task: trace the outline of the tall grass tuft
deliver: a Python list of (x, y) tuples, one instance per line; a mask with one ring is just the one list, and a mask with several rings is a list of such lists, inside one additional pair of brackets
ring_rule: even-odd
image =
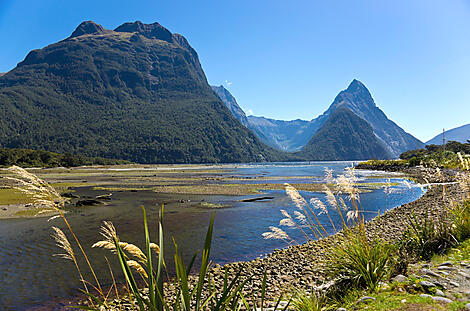
[[(61, 196), (59, 192), (46, 181), (18, 166), (13, 166), (8, 168), (9, 172), (15, 177), (3, 177), (15, 183), (14, 188), (33, 198), (34, 203), (51, 208), (49, 209), (58, 213), (54, 218), (58, 216), (63, 220), (69, 232), (73, 238), (73, 244), (69, 242), (68, 238), (64, 232), (58, 228), (53, 228), (53, 236), (59, 247), (66, 252), (58, 256), (73, 261), (84, 287), (84, 293), (89, 296), (91, 288), (98, 292), (101, 297), (103, 297), (104, 305), (106, 305), (107, 295), (103, 290), (90, 261), (78, 238), (72, 229), (65, 215), (63, 210), (66, 200)], [(93, 277), (93, 283), (84, 279), (82, 272), (77, 262), (75, 253), (73, 251), (74, 246), (79, 248), (81, 256), (85, 259), (87, 266)], [(90, 298), (91, 305), (94, 305), (94, 301)]]
[(313, 290), (309, 293), (303, 291), (297, 290), (294, 294), (291, 302), (292, 310), (297, 311), (327, 311), (337, 309), (329, 303), (328, 298), (324, 292), (317, 291)]
[(405, 234), (403, 240), (403, 246), (407, 251), (421, 259), (428, 260), (435, 254), (441, 254), (451, 247), (458, 243), (454, 235), (451, 225), (442, 217), (434, 219), (427, 209), (423, 218), (418, 218), (414, 213), (409, 218), (409, 229)]
[(470, 238), (470, 201), (468, 200), (459, 203), (452, 203), (449, 209), (450, 218), (452, 222), (453, 230), (456, 238), (460, 243)]
[[(151, 243), (148, 227), (147, 217), (144, 207), (142, 207), (144, 223), (145, 245), (145, 250), (141, 251), (137, 246), (120, 241), (116, 230), (111, 222), (105, 222), (101, 230), (104, 240), (95, 243), (93, 247), (101, 247), (109, 250), (117, 255), (124, 275), (132, 297), (136, 300), (139, 310), (168, 311), (210, 310), (214, 311), (231, 310), (238, 310), (243, 306), (249, 306), (247, 300), (243, 295), (243, 288), (251, 279), (240, 280), (240, 272), (230, 277), (226, 269), (223, 281), (223, 288), (219, 291), (210, 279), (210, 270), (211, 264), (210, 255), (215, 213), (212, 213), (205, 239), (204, 247), (201, 252), (201, 263), (198, 275), (194, 280), (189, 276), (197, 256), (197, 252), (186, 266), (177, 243), (173, 240), (175, 249), (174, 260), (176, 275), (174, 282), (175, 292), (166, 292), (163, 284), (166, 268), (163, 257), (164, 252), (163, 243), (163, 206), (162, 206), (158, 223), (159, 235), (159, 244)], [(148, 295), (144, 296), (139, 288), (132, 271), (136, 271), (143, 279), (149, 291)], [(263, 306), (266, 287), (266, 274), (263, 279), (262, 300), (261, 305)], [(98, 296), (94, 298), (95, 302), (99, 300)]]
[[(377, 236), (369, 241), (365, 226), (363, 211), (360, 206), (360, 197), (354, 168), (347, 169), (345, 174), (334, 178), (331, 170), (326, 169), (325, 174), (326, 185), (324, 191), (329, 207), (317, 199), (313, 199), (308, 202), (290, 185), (286, 185), (286, 191), (297, 209), (294, 212), (295, 218), (285, 211), (281, 211), (285, 218), (280, 221), (280, 226), (286, 226), (299, 229), (307, 240), (314, 238), (323, 238), (329, 235), (324, 225), (319, 220), (319, 215), (327, 215), (326, 219), (335, 233), (342, 232), (340, 243), (328, 248), (326, 252), (327, 263), (326, 268), (327, 276), (334, 281), (333, 290), (338, 293), (344, 293), (351, 286), (374, 291), (378, 288), (379, 283), (387, 277), (390, 271), (390, 259), (393, 248)], [(324, 303), (314, 291), (310, 296), (297, 293), (292, 303), (298, 305), (300, 310), (323, 310)], [(332, 220), (330, 213), (330, 208), (337, 212), (341, 221), (340, 224), (335, 224)], [(276, 235), (263, 234), (265, 238), (281, 238)], [(283, 230), (282, 239), (287, 240), (289, 236)], [(390, 187), (388, 182), (387, 193)]]
[(345, 239), (336, 247), (331, 249), (327, 270), (327, 275), (335, 281), (336, 290), (343, 292), (352, 287), (374, 291), (378, 288), (379, 284), (387, 277), (390, 270), (390, 258), (393, 248), (387, 243), (383, 241), (378, 237), (371, 241), (368, 240), (365, 232), (362, 228), (358, 227), (345, 231)]

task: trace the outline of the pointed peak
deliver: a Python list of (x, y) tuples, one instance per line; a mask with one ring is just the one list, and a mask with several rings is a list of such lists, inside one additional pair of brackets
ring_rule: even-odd
[(171, 32), (167, 29), (156, 22), (151, 24), (145, 24), (140, 21), (136, 21), (134, 22), (128, 22), (121, 25), (114, 30), (114, 31), (118, 32), (122, 32), (137, 33), (149, 39), (157, 39), (169, 42), (173, 42), (173, 36)]
[(92, 21), (84, 21), (79, 25), (71, 35), (70, 38), (76, 37), (88, 34), (98, 34), (108, 32), (108, 30), (107, 30), (100, 25)]
[(353, 80), (349, 85), (347, 89), (347, 91), (352, 91), (365, 90), (363, 89), (367, 90), (367, 89), (363, 83), (356, 79), (353, 79)]

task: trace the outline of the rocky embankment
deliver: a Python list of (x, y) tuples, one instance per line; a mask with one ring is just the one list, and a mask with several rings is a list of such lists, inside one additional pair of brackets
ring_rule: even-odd
[[(287, 294), (294, 288), (309, 290), (313, 287), (320, 287), (325, 285), (327, 281), (325, 277), (326, 252), (340, 243), (342, 236), (341, 232), (326, 238), (277, 250), (261, 258), (246, 262), (234, 262), (225, 266), (215, 265), (210, 273), (212, 279), (215, 283), (216, 288), (223, 288), (224, 270), (228, 269), (229, 275), (233, 276), (240, 271), (242, 280), (250, 279), (244, 289), (244, 297), (251, 297), (260, 298), (262, 283), (264, 271), (267, 275), (267, 299), (275, 301), (283, 294)], [(415, 201), (398, 207), (383, 214), (370, 221), (366, 225), (368, 235), (372, 238), (379, 234), (381, 238), (391, 242), (398, 240), (408, 228), (408, 219), (413, 213), (420, 218), (429, 213), (434, 217), (439, 217), (446, 212), (446, 207), (455, 201), (460, 201), (463, 196), (463, 192), (458, 183), (429, 186), (428, 190), (422, 197)], [(412, 170), (405, 172), (411, 176), (434, 183), (439, 182), (449, 182), (454, 173), (450, 171), (441, 171), (439, 176), (434, 176), (437, 172), (426, 169)], [(170, 295), (174, 290), (173, 284), (169, 284), (167, 293)]]

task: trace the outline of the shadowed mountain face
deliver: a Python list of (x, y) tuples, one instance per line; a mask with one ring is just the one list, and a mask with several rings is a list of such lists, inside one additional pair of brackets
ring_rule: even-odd
[(211, 86), (213, 90), (216, 94), (222, 101), (236, 118), (245, 126), (248, 126), (248, 120), (245, 113), (239, 106), (236, 100), (228, 90), (226, 90), (222, 85), (220, 86)]
[(390, 154), (386, 149), (383, 143), (375, 135), (372, 128), (368, 122), (359, 117), (346, 107), (340, 107), (331, 113), (323, 125), (314, 135), (303, 149), (298, 154), (310, 160), (354, 160), (383, 159), (390, 158)]
[(174, 34), (159, 24), (125, 23), (113, 31), (89, 21), (79, 25), (69, 38), (39, 50), (31, 51), (17, 67), (0, 78), (0, 147), (15, 148), (44, 149), (49, 151), (78, 153), (90, 156), (99, 156), (124, 159), (144, 163), (231, 162), (241, 162), (284, 159), (279, 153), (261, 143), (255, 135), (237, 121), (208, 85), (196, 52), (182, 35)]
[[(392, 121), (388, 119), (384, 113), (377, 107), (370, 93), (364, 85), (357, 80), (353, 80), (347, 89), (339, 93), (327, 111), (318, 117), (310, 121), (300, 120), (284, 121), (252, 116), (248, 116), (248, 128), (252, 130), (258, 137), (263, 142), (275, 148), (285, 151), (300, 151), (314, 135), (325, 123), (328, 119), (330, 115), (340, 108), (346, 108), (362, 119), (368, 122), (377, 138), (387, 150), (389, 157), (398, 157), (402, 152), (423, 147), (423, 143), (411, 135), (407, 133)], [(227, 102), (222, 98), (222, 99), (227, 106)]]
[[(449, 130), (448, 129), (445, 133), (445, 138), (446, 142), (453, 141), (457, 141), (462, 143), (466, 143), (470, 138), (470, 124), (468, 124)], [(425, 143), (428, 145), (433, 144), (438, 145), (442, 145), (443, 143), (443, 134), (441, 133), (433, 138), (427, 142)]]
[(398, 157), (402, 152), (423, 147), (423, 143), (411, 135), (407, 133), (395, 123), (387, 118), (387, 116), (376, 105), (369, 91), (362, 83), (357, 80), (353, 80), (347, 89), (339, 93), (332, 104), (326, 112), (316, 119), (321, 123), (334, 111), (341, 107), (345, 107), (349, 109), (358, 116), (369, 123), (377, 137), (383, 142), (390, 154), (394, 157)]

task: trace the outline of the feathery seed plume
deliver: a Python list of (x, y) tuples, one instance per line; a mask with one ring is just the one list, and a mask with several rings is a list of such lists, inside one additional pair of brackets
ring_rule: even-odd
[(65, 253), (59, 254), (54, 254), (54, 256), (58, 256), (64, 259), (68, 259), (69, 260), (74, 261), (74, 253), (71, 245), (66, 236), (62, 230), (56, 227), (51, 228), (55, 231), (54, 232), (52, 236), (56, 242), (57, 246), (65, 251)]

